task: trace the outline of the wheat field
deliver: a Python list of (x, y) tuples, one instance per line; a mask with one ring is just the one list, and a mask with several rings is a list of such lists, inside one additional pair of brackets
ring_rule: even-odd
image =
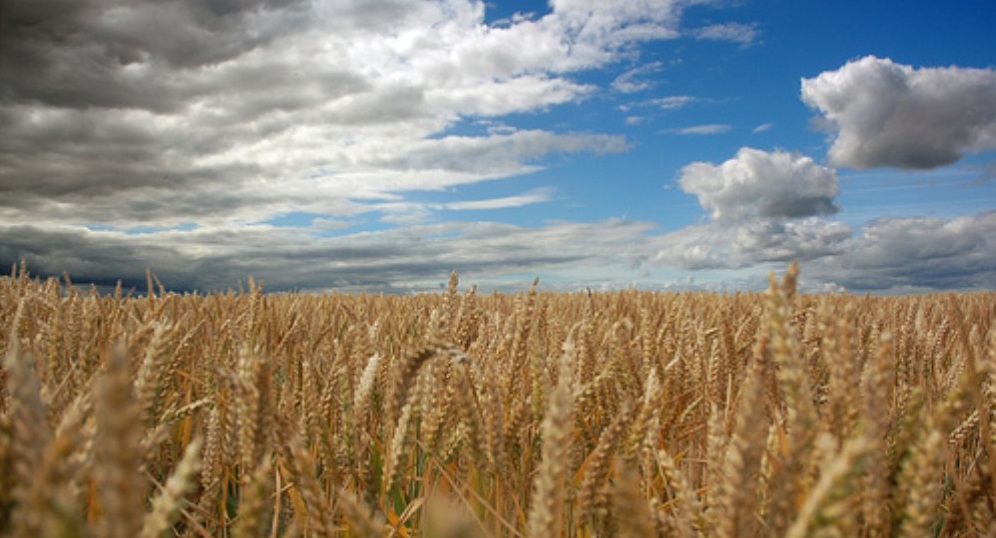
[(763, 293), (563, 293), (477, 294), (473, 288), (461, 290), (455, 272), (445, 293), (410, 296), (266, 293), (252, 280), (243, 291), (204, 295), (167, 293), (150, 277), (149, 292), (134, 296), (89, 294), (57, 279), (34, 280), (21, 267), (0, 280), (0, 396), (0, 535), (35, 537), (478, 537), (781, 537), (996, 536), (996, 293), (883, 297), (797, 294), (794, 264)]

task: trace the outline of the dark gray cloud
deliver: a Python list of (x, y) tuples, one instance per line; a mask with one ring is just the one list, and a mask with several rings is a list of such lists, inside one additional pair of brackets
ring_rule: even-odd
[(885, 59), (870, 56), (848, 63), (836, 71), (824, 72), (815, 78), (802, 80), (802, 100), (819, 111), (836, 134), (829, 154), (832, 164), (862, 169), (883, 166), (916, 169), (928, 169), (956, 162), (967, 152), (996, 149), (996, 70), (954, 67), (917, 69)]
[(179, 256), (177, 250), (165, 242), (153, 244), (141, 241), (109, 240), (98, 233), (76, 228), (61, 228), (47, 229), (26, 224), (12, 226), (0, 224), (0, 266), (9, 267), (24, 260), (32, 274), (60, 276), (67, 273), (77, 283), (89, 283), (112, 286), (120, 279), (124, 285), (133, 285), (144, 280), (144, 273), (148, 267), (154, 267), (156, 272), (171, 281), (180, 280), (182, 286), (190, 283), (193, 267), (185, 264), (190, 261)]
[(142, 1), (128, 2), (105, 0), (11, 0), (4, 2), (0, 19), (0, 69), (5, 75), (0, 82), (0, 93), (7, 103), (39, 103), (50, 106), (72, 108), (140, 108), (160, 112), (175, 111), (187, 105), (187, 100), (197, 95), (196, 88), (183, 83), (193, 70), (222, 63), (239, 57), (291, 30), (299, 30), (308, 23), (303, 1), (263, 0), (246, 2), (175, 0), (162, 2)]
[[(57, 274), (67, 271), (76, 281), (112, 285), (120, 278), (126, 283), (144, 283), (145, 268), (151, 268), (170, 289), (227, 289), (249, 276), (263, 280), (269, 290), (294, 289), (362, 289), (395, 290), (411, 287), (411, 282), (438, 280), (457, 267), (471, 282), (476, 277), (483, 285), (502, 272), (549, 270), (572, 265), (624, 268), (636, 257), (646, 257), (640, 240), (652, 227), (646, 223), (608, 220), (594, 223), (554, 223), (537, 229), (490, 222), (457, 222), (433, 225), (417, 225), (380, 232), (357, 233), (338, 237), (318, 237), (306, 230), (258, 226), (218, 229), (178, 230), (144, 234), (84, 230), (74, 227), (48, 227), (29, 225), (0, 225), (0, 236), (9, 238), (0, 243), (0, 266), (8, 267), (23, 259), (35, 274)], [(620, 244), (632, 244), (632, 249), (619, 249)]]
[(735, 157), (719, 165), (703, 162), (692, 163), (682, 169), (679, 184), (684, 191), (695, 195), (712, 220), (727, 223), (754, 219), (793, 218), (833, 214), (839, 210), (833, 201), (838, 192), (836, 171), (817, 164), (809, 157), (779, 150), (770, 152), (749, 148), (741, 148)]

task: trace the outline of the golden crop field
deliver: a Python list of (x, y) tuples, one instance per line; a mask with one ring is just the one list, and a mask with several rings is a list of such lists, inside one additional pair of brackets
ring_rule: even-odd
[(54, 279), (43, 281), (16, 272), (0, 281), (0, 348), (5, 355), (0, 382), (0, 535), (40, 537), (283, 537), (300, 536), (497, 537), (996, 536), (996, 293), (885, 297), (797, 294), (794, 266), (765, 293), (557, 293), (483, 294), (459, 289), (455, 273), (445, 294), (421, 296), (269, 294), (250, 281), (247, 291), (199, 296), (158, 292), (127, 297), (83, 293)]

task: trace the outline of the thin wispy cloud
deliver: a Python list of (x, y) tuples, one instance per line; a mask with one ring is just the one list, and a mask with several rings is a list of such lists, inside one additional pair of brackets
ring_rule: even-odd
[(645, 104), (667, 110), (673, 110), (682, 108), (701, 100), (698, 98), (687, 95), (671, 95), (673, 96), (668, 96), (650, 99)]
[(662, 70), (663, 66), (661, 62), (651, 62), (629, 70), (616, 77), (610, 86), (617, 91), (624, 93), (634, 93), (644, 91), (652, 88), (654, 83), (650, 76)]
[(553, 195), (552, 189), (540, 189), (535, 191), (518, 195), (509, 196), (482, 200), (469, 200), (442, 204), (445, 209), (460, 211), (463, 210), (484, 210), (510, 208), (517, 207), (550, 201)]
[(710, 135), (726, 133), (732, 131), (732, 126), (725, 124), (704, 124), (667, 130), (666, 133), (685, 135)]
[(728, 41), (739, 43), (745, 45), (752, 43), (757, 39), (759, 32), (757, 24), (731, 23), (710, 25), (696, 30), (692, 33), (696, 38), (701, 40)]

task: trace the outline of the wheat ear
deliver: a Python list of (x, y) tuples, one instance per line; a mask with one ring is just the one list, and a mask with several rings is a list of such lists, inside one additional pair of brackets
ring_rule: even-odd
[(94, 440), (96, 466), (96, 479), (102, 515), (99, 537), (104, 538), (133, 538), (138, 535), (142, 527), (143, 504), (135, 501), (146, 497), (146, 485), (140, 473), (142, 454), (141, 448), (140, 411), (133, 394), (124, 345), (118, 344), (110, 350), (104, 372), (95, 387), (96, 391), (94, 399), (97, 425), (97, 434)]
[(563, 536), (563, 514), (568, 453), (573, 432), (572, 408), (573, 402), (571, 391), (567, 381), (568, 377), (565, 372), (550, 398), (546, 413), (541, 426), (542, 436), (542, 457), (535, 480), (528, 518), (528, 536), (535, 538)]
[(158, 538), (175, 524), (184, 496), (196, 486), (196, 478), (200, 470), (200, 453), (203, 442), (201, 438), (197, 437), (188, 444), (180, 462), (160, 493), (152, 502), (152, 510), (146, 515), (140, 538)]

